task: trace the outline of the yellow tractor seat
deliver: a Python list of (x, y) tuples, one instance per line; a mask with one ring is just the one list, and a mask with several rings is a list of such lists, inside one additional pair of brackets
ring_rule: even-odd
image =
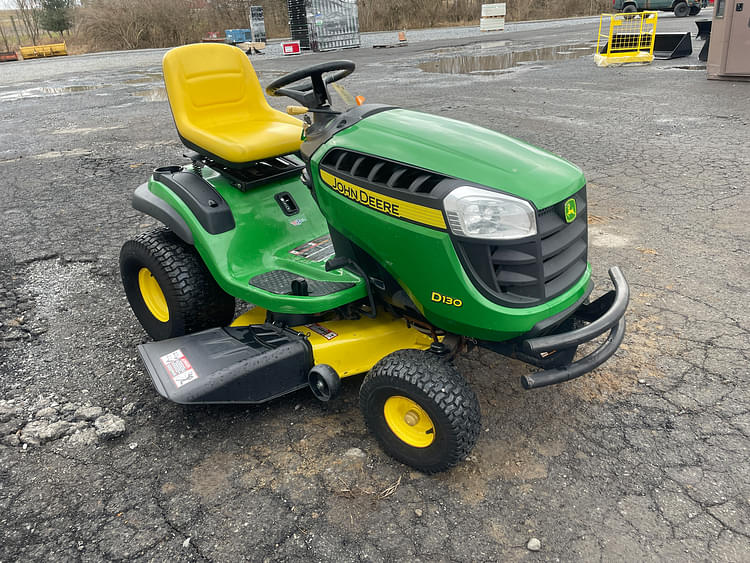
[(174, 48), (165, 54), (162, 65), (168, 98), (179, 136), (186, 146), (229, 167), (238, 168), (253, 162), (296, 152), (300, 148), (303, 125), (301, 121), (269, 106), (248, 56), (239, 48), (221, 44), (193, 44)]

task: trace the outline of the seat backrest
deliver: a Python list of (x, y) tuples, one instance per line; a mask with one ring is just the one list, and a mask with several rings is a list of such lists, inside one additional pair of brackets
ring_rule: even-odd
[(172, 49), (165, 54), (162, 65), (167, 93), (173, 116), (178, 130), (182, 136), (189, 138), (191, 129), (212, 129), (223, 124), (241, 121), (254, 121), (272, 119), (273, 111), (266, 100), (255, 72), (246, 54), (239, 48), (223, 44), (192, 44)]

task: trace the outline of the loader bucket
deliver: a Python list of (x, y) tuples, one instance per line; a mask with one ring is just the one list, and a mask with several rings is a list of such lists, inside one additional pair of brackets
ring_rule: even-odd
[(665, 60), (689, 56), (692, 52), (691, 32), (685, 32), (683, 33), (658, 33), (655, 35), (654, 50), (654, 59)]

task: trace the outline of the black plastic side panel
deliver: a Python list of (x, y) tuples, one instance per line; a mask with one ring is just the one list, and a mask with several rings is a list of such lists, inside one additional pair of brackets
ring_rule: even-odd
[(162, 170), (157, 168), (153, 174), (154, 180), (161, 182), (176, 194), (188, 207), (206, 231), (211, 234), (219, 234), (235, 228), (235, 222), (228, 204), (214, 188), (206, 180), (192, 172), (178, 171), (172, 171), (172, 167), (166, 167)]
[(172, 339), (140, 345), (138, 349), (159, 394), (172, 401), (183, 404), (226, 403), (260, 403), (307, 386), (308, 372), (313, 364), (311, 348), (306, 338), (294, 332), (268, 324), (243, 327), (217, 328)]
[(193, 245), (194, 241), (192, 233), (183, 218), (178, 214), (176, 210), (163, 200), (149, 191), (147, 182), (137, 188), (133, 196), (132, 203), (133, 208), (146, 214), (160, 221), (169, 228), (186, 243)]

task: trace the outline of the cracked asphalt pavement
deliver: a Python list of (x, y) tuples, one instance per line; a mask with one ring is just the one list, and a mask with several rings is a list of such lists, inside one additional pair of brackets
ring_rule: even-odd
[[(0, 543), (0, 561), (262, 561), (493, 561), (600, 560), (747, 561), (750, 557), (750, 318), (748, 306), (750, 83), (707, 81), (696, 57), (618, 68), (597, 68), (589, 55), (560, 61), (533, 60), (503, 72), (448, 74), (421, 71), (418, 64), (456, 55), (473, 57), (590, 41), (597, 29), (589, 20), (536, 30), (419, 42), (397, 49), (364, 49), (288, 58), (252, 57), (263, 84), (292, 69), (324, 60), (351, 58), (359, 67), (344, 85), (373, 102), (390, 103), (488, 126), (559, 154), (583, 168), (589, 183), (590, 260), (599, 292), (608, 289), (607, 267), (620, 265), (633, 290), (626, 339), (619, 353), (594, 373), (567, 384), (523, 392), (518, 379), (529, 367), (477, 349), (457, 363), (477, 392), (483, 412), (483, 431), (470, 459), (436, 477), (417, 473), (387, 457), (366, 431), (357, 404), (359, 377), (345, 382), (340, 400), (323, 405), (305, 390), (261, 406), (182, 407), (156, 395), (135, 351), (146, 337), (127, 306), (119, 280), (117, 257), (121, 243), (155, 223), (130, 207), (130, 195), (155, 166), (185, 161), (160, 84), (160, 51), (122, 52), (0, 65)], [(694, 18), (660, 18), (660, 30), (695, 30)], [(539, 539), (539, 552), (526, 549), (530, 538)]]

